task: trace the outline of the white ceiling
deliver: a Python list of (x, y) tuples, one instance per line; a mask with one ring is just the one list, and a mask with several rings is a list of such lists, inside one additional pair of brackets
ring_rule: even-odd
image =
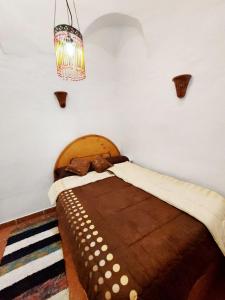
[[(0, 0), (0, 53), (21, 56), (30, 56), (40, 54), (53, 54), (53, 24), (54, 6), (55, 0)], [(193, 11), (201, 10), (204, 0), (197, 0), (181, 1), (175, 0), (171, 1), (159, 0), (145, 1), (147, 0), (97, 0), (93, 1), (89, 0), (76, 0), (76, 4), (77, 8), (82, 32), (84, 33), (87, 27), (99, 17), (111, 13), (118, 13), (127, 14), (140, 20), (159, 20), (163, 21), (165, 15), (177, 14), (178, 9), (180, 15), (189, 13)], [(64, 23), (67, 19), (65, 0), (57, 0), (57, 13), (56, 24)], [(150, 27), (145, 29), (148, 31), (152, 30), (154, 35), (154, 30)], [(69, 1), (72, 8), (72, 0)], [(211, 0), (214, 4), (215, 0)]]
[[(0, 50), (5, 54), (15, 54), (19, 56), (24, 56), (36, 54), (43, 54), (53, 53), (53, 26), (54, 6), (55, 0), (40, 0), (36, 1), (32, 0), (0, 0)], [(113, 9), (112, 5), (113, 1), (107, 1), (107, 6), (99, 5), (105, 2), (103, 1), (90, 1), (87, 0), (83, 1), (78, 1), (77, 7), (82, 31), (96, 18), (100, 15), (112, 10)], [(65, 0), (57, 0), (57, 13), (56, 24), (65, 23), (67, 19)], [(72, 7), (72, 1), (70, 1)]]

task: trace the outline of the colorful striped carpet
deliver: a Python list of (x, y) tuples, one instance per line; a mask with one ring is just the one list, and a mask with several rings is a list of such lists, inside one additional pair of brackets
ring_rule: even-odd
[(35, 300), (49, 299), (54, 300), (65, 300), (69, 299), (68, 287), (65, 272), (65, 268), (63, 254), (61, 246), (61, 240), (58, 228), (58, 223), (56, 219), (48, 219), (50, 220), (33, 225), (11, 234), (7, 242), (4, 254), (0, 263), (0, 299), (3, 300), (13, 299), (20, 300), (24, 299)]

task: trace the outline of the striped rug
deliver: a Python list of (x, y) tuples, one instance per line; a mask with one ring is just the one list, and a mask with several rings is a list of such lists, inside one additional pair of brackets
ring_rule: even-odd
[(0, 263), (0, 299), (3, 300), (13, 299), (20, 300), (24, 299), (35, 300), (49, 299), (54, 300), (68, 300), (69, 298), (68, 287), (65, 272), (65, 268), (63, 254), (61, 246), (61, 240), (58, 228), (58, 223), (56, 219), (50, 219), (44, 222), (38, 223), (11, 234), (7, 242), (4, 254)]

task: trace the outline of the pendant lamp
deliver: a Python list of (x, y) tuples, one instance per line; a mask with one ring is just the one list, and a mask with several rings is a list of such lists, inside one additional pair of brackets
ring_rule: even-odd
[(76, 8), (74, 0), (73, 1), (74, 13), (76, 17), (78, 30), (73, 25), (73, 16), (69, 5), (68, 0), (66, 0), (66, 6), (68, 18), (68, 24), (62, 24), (55, 26), (56, 14), (56, 0), (55, 1), (54, 24), (54, 43), (56, 59), (56, 64), (57, 72), (58, 76), (65, 80), (69, 80), (76, 81), (86, 79), (85, 68), (83, 40), (80, 30)]

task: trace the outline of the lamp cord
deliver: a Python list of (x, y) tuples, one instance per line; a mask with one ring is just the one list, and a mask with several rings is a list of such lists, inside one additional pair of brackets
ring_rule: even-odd
[(74, 27), (73, 26), (73, 19), (72, 15), (68, 1), (69, 0), (66, 0), (67, 8), (69, 12), (70, 18), (70, 26)]
[[(72, 15), (68, 1), (69, 0), (66, 0), (67, 10), (68, 22), (69, 24), (69, 15), (70, 17), (70, 24), (73, 28), (73, 19)], [(73, 5), (76, 18), (78, 29), (80, 32), (80, 27), (78, 18), (77, 11), (75, 3), (75, 1), (73, 0)], [(54, 26), (55, 28), (56, 16), (56, 12), (57, 0), (55, 0), (54, 7)]]
[(68, 7), (66, 7), (67, 14), (67, 18), (68, 24), (70, 23), (70, 19)]
[(75, 13), (77, 24), (79, 32), (80, 31), (80, 27), (78, 18), (77, 11), (75, 3), (75, 1), (73, 0), (73, 5)]

